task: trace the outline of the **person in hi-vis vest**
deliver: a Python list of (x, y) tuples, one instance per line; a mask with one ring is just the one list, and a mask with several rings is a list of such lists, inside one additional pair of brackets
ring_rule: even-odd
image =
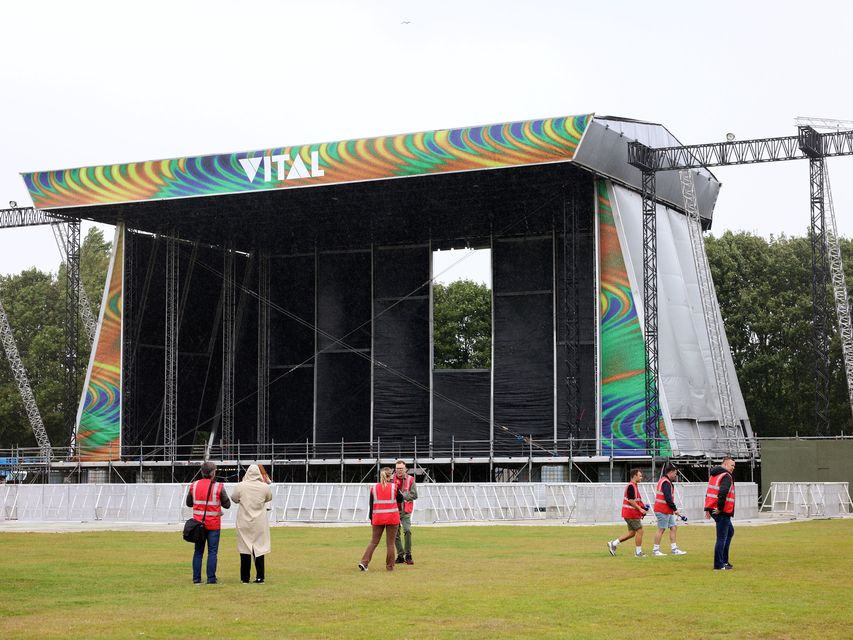
[(624, 488), (621, 514), (628, 527), (628, 532), (619, 538), (606, 543), (610, 554), (615, 556), (618, 545), (630, 539), (635, 537), (635, 557), (645, 557), (642, 548), (643, 530), (642, 519), (648, 510), (646, 506), (642, 501), (638, 484), (644, 478), (641, 469), (635, 468), (630, 470), (630, 481)]
[(386, 568), (389, 572), (394, 570), (395, 550), (395, 537), (400, 521), (400, 510), (403, 499), (402, 494), (396, 487), (392, 478), (393, 473), (389, 466), (380, 471), (380, 482), (371, 488), (369, 496), (369, 512), (368, 516), (372, 525), (372, 539), (366, 548), (358, 567), (361, 571), (367, 571), (374, 552), (384, 532), (386, 539)]
[(655, 534), (652, 554), (655, 558), (668, 555), (659, 549), (664, 532), (668, 529), (672, 555), (685, 555), (686, 553), (677, 546), (677, 533), (678, 519), (683, 519), (674, 500), (674, 489), (673, 484), (677, 476), (677, 468), (668, 461), (663, 469), (656, 488), (653, 510), (657, 520), (657, 530)]
[(216, 584), (218, 580), (216, 575), (221, 524), (222, 508), (228, 509), (231, 505), (230, 499), (222, 483), (215, 480), (216, 464), (210, 461), (204, 461), (201, 466), (200, 471), (202, 478), (193, 482), (190, 486), (185, 502), (187, 506), (193, 509), (193, 518), (204, 523), (205, 537), (195, 544), (192, 566), (194, 584), (201, 584), (201, 573), (204, 550), (206, 544), (208, 554), (206, 566), (207, 584)]
[(735, 485), (732, 474), (735, 467), (735, 461), (727, 455), (720, 465), (711, 469), (705, 500), (705, 517), (714, 519), (716, 526), (716, 540), (714, 554), (714, 570), (733, 570), (733, 565), (729, 563), (729, 549), (734, 533), (734, 528), (731, 521), (735, 511)]
[(405, 563), (409, 565), (414, 564), (412, 556), (412, 546), (411, 519), (414, 506), (414, 502), (418, 497), (414, 476), (407, 474), (407, 468), (404, 460), (396, 460), (394, 482), (403, 497), (403, 502), (400, 514), (400, 525), (396, 531), (395, 544), (397, 553), (396, 564)]

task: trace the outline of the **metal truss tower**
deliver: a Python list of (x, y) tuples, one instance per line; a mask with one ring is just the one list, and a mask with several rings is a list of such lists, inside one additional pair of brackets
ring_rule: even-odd
[(270, 345), (270, 256), (261, 252), (258, 256), (258, 349), (257, 367), (258, 392), (257, 403), (257, 444), (266, 445), (270, 440), (269, 423)]
[(578, 264), (579, 240), (578, 204), (575, 192), (564, 191), (562, 219), (562, 263), (564, 334), (565, 338), (565, 375), (568, 434), (570, 438), (580, 438), (580, 426), (579, 422), (580, 408), (579, 377), (579, 333), (578, 280), (577, 274)]
[[(655, 190), (654, 173), (666, 171), (803, 159), (810, 159), (811, 209), (813, 253), (813, 328), (824, 335), (815, 338), (816, 403), (815, 417), (817, 434), (828, 434), (828, 372), (827, 328), (825, 227), (823, 173), (822, 158), (853, 155), (853, 131), (838, 131), (820, 134), (812, 126), (800, 126), (797, 136), (757, 139), (660, 148), (652, 148), (635, 141), (629, 143), (628, 163), (642, 171), (644, 247), (644, 303), (652, 303), (644, 308), (646, 326), (655, 327), (654, 354), (650, 353), (649, 334), (647, 338), (647, 361), (657, 360), (656, 331), (657, 327), (656, 244), (648, 213), (654, 209)], [(647, 380), (646, 396), (647, 412), (647, 430), (650, 426), (649, 415), (650, 406), (658, 406), (658, 387), (650, 389)], [(656, 365), (654, 369), (647, 367), (647, 376), (658, 380)], [(825, 248), (816, 246), (817, 239)]]
[(0, 300), (0, 339), (24, 404), (27, 415), (43, 457), (49, 460), (52, 454), (51, 446), (30, 385), (26, 370), (20, 357), (6, 312)]
[(829, 214), (829, 223), (826, 229), (827, 248), (834, 298), (843, 354), (849, 401), (853, 411), (853, 325), (851, 317), (847, 285), (843, 267), (829, 176), (824, 166), (825, 190)]
[(815, 393), (815, 411), (817, 435), (827, 435), (829, 430), (829, 321), (827, 251), (824, 178), (825, 174), (825, 162), (823, 156), (821, 135), (811, 126), (800, 126), (798, 134), (799, 146), (808, 157), (810, 166), (810, 202), (811, 218), (810, 235), (812, 262), (812, 302)]
[[(88, 336), (90, 344), (94, 343), (97, 326), (97, 321), (92, 311), (91, 302), (87, 294), (81, 278), (77, 278), (79, 287), (78, 291), (79, 313)], [(68, 262), (67, 248), (68, 242), (68, 234), (66, 230), (67, 224), (62, 222), (53, 222), (51, 226), (57, 246), (64, 260)]]
[(177, 387), (178, 365), (178, 313), (179, 291), (179, 246), (176, 236), (176, 232), (172, 231), (166, 240), (165, 309), (165, 341), (164, 406), (163, 416), (164, 432), (164, 450), (167, 459), (174, 460), (176, 456), (177, 440)]
[(228, 458), (231, 447), (234, 443), (234, 369), (235, 355), (234, 350), (235, 328), (235, 267), (234, 252), (231, 247), (226, 247), (224, 251), (223, 284), (222, 355), (222, 428), (220, 440), (223, 448), (223, 456)]
[(660, 419), (659, 372), (658, 306), (656, 208), (655, 194), (656, 188), (656, 174), (652, 171), (642, 171), (642, 178), (643, 277), (643, 310), (645, 353), (645, 369), (644, 374), (646, 447), (651, 455), (657, 456), (659, 449), (659, 423)]
[(79, 330), (78, 313), (80, 306), (80, 219), (68, 220), (66, 243), (66, 290), (65, 321), (65, 385), (64, 422), (69, 441), (70, 450), (73, 451), (76, 443), (76, 419), (79, 396), (78, 382), (79, 376), (78, 358)]

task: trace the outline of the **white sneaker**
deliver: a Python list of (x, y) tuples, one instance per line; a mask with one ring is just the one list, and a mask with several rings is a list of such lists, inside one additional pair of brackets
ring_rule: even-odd
[(656, 557), (663, 557), (668, 555), (658, 549), (653, 551), (652, 555)]
[(672, 555), (685, 555), (688, 553), (678, 548), (672, 550)]
[(639, 558), (644, 557), (646, 557), (646, 554), (643, 552), (639, 552), (641, 553), (635, 553), (635, 557)]
[(608, 541), (607, 544), (608, 550), (611, 556), (615, 556), (616, 552), (616, 546), (612, 544), (614, 543), (612, 541)]

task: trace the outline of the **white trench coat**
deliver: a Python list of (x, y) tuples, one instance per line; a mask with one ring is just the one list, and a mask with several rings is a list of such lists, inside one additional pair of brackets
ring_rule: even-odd
[(272, 501), (272, 493), (270, 487), (262, 478), (258, 466), (253, 464), (248, 469), (242, 481), (236, 485), (230, 498), (233, 503), (240, 504), (236, 519), (237, 545), (239, 554), (253, 554), (257, 557), (270, 553), (271, 549), (269, 521), (265, 503)]

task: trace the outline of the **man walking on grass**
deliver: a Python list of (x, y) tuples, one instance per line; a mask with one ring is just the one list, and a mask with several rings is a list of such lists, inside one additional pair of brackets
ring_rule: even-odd
[(658, 557), (668, 555), (660, 550), (660, 543), (665, 530), (668, 529), (672, 555), (683, 555), (687, 553), (677, 547), (677, 524), (680, 514), (674, 501), (674, 494), (673, 483), (677, 475), (677, 468), (670, 463), (666, 463), (658, 483), (653, 508), (657, 521), (657, 529), (654, 540), (652, 555)]
[(626, 486), (624, 491), (621, 516), (625, 519), (629, 531), (618, 539), (606, 542), (610, 555), (615, 556), (618, 545), (630, 539), (635, 537), (635, 557), (644, 557), (645, 555), (642, 550), (643, 529), (642, 518), (647, 512), (646, 505), (642, 502), (638, 485), (643, 476), (642, 472), (638, 467), (630, 470), (630, 481)]

